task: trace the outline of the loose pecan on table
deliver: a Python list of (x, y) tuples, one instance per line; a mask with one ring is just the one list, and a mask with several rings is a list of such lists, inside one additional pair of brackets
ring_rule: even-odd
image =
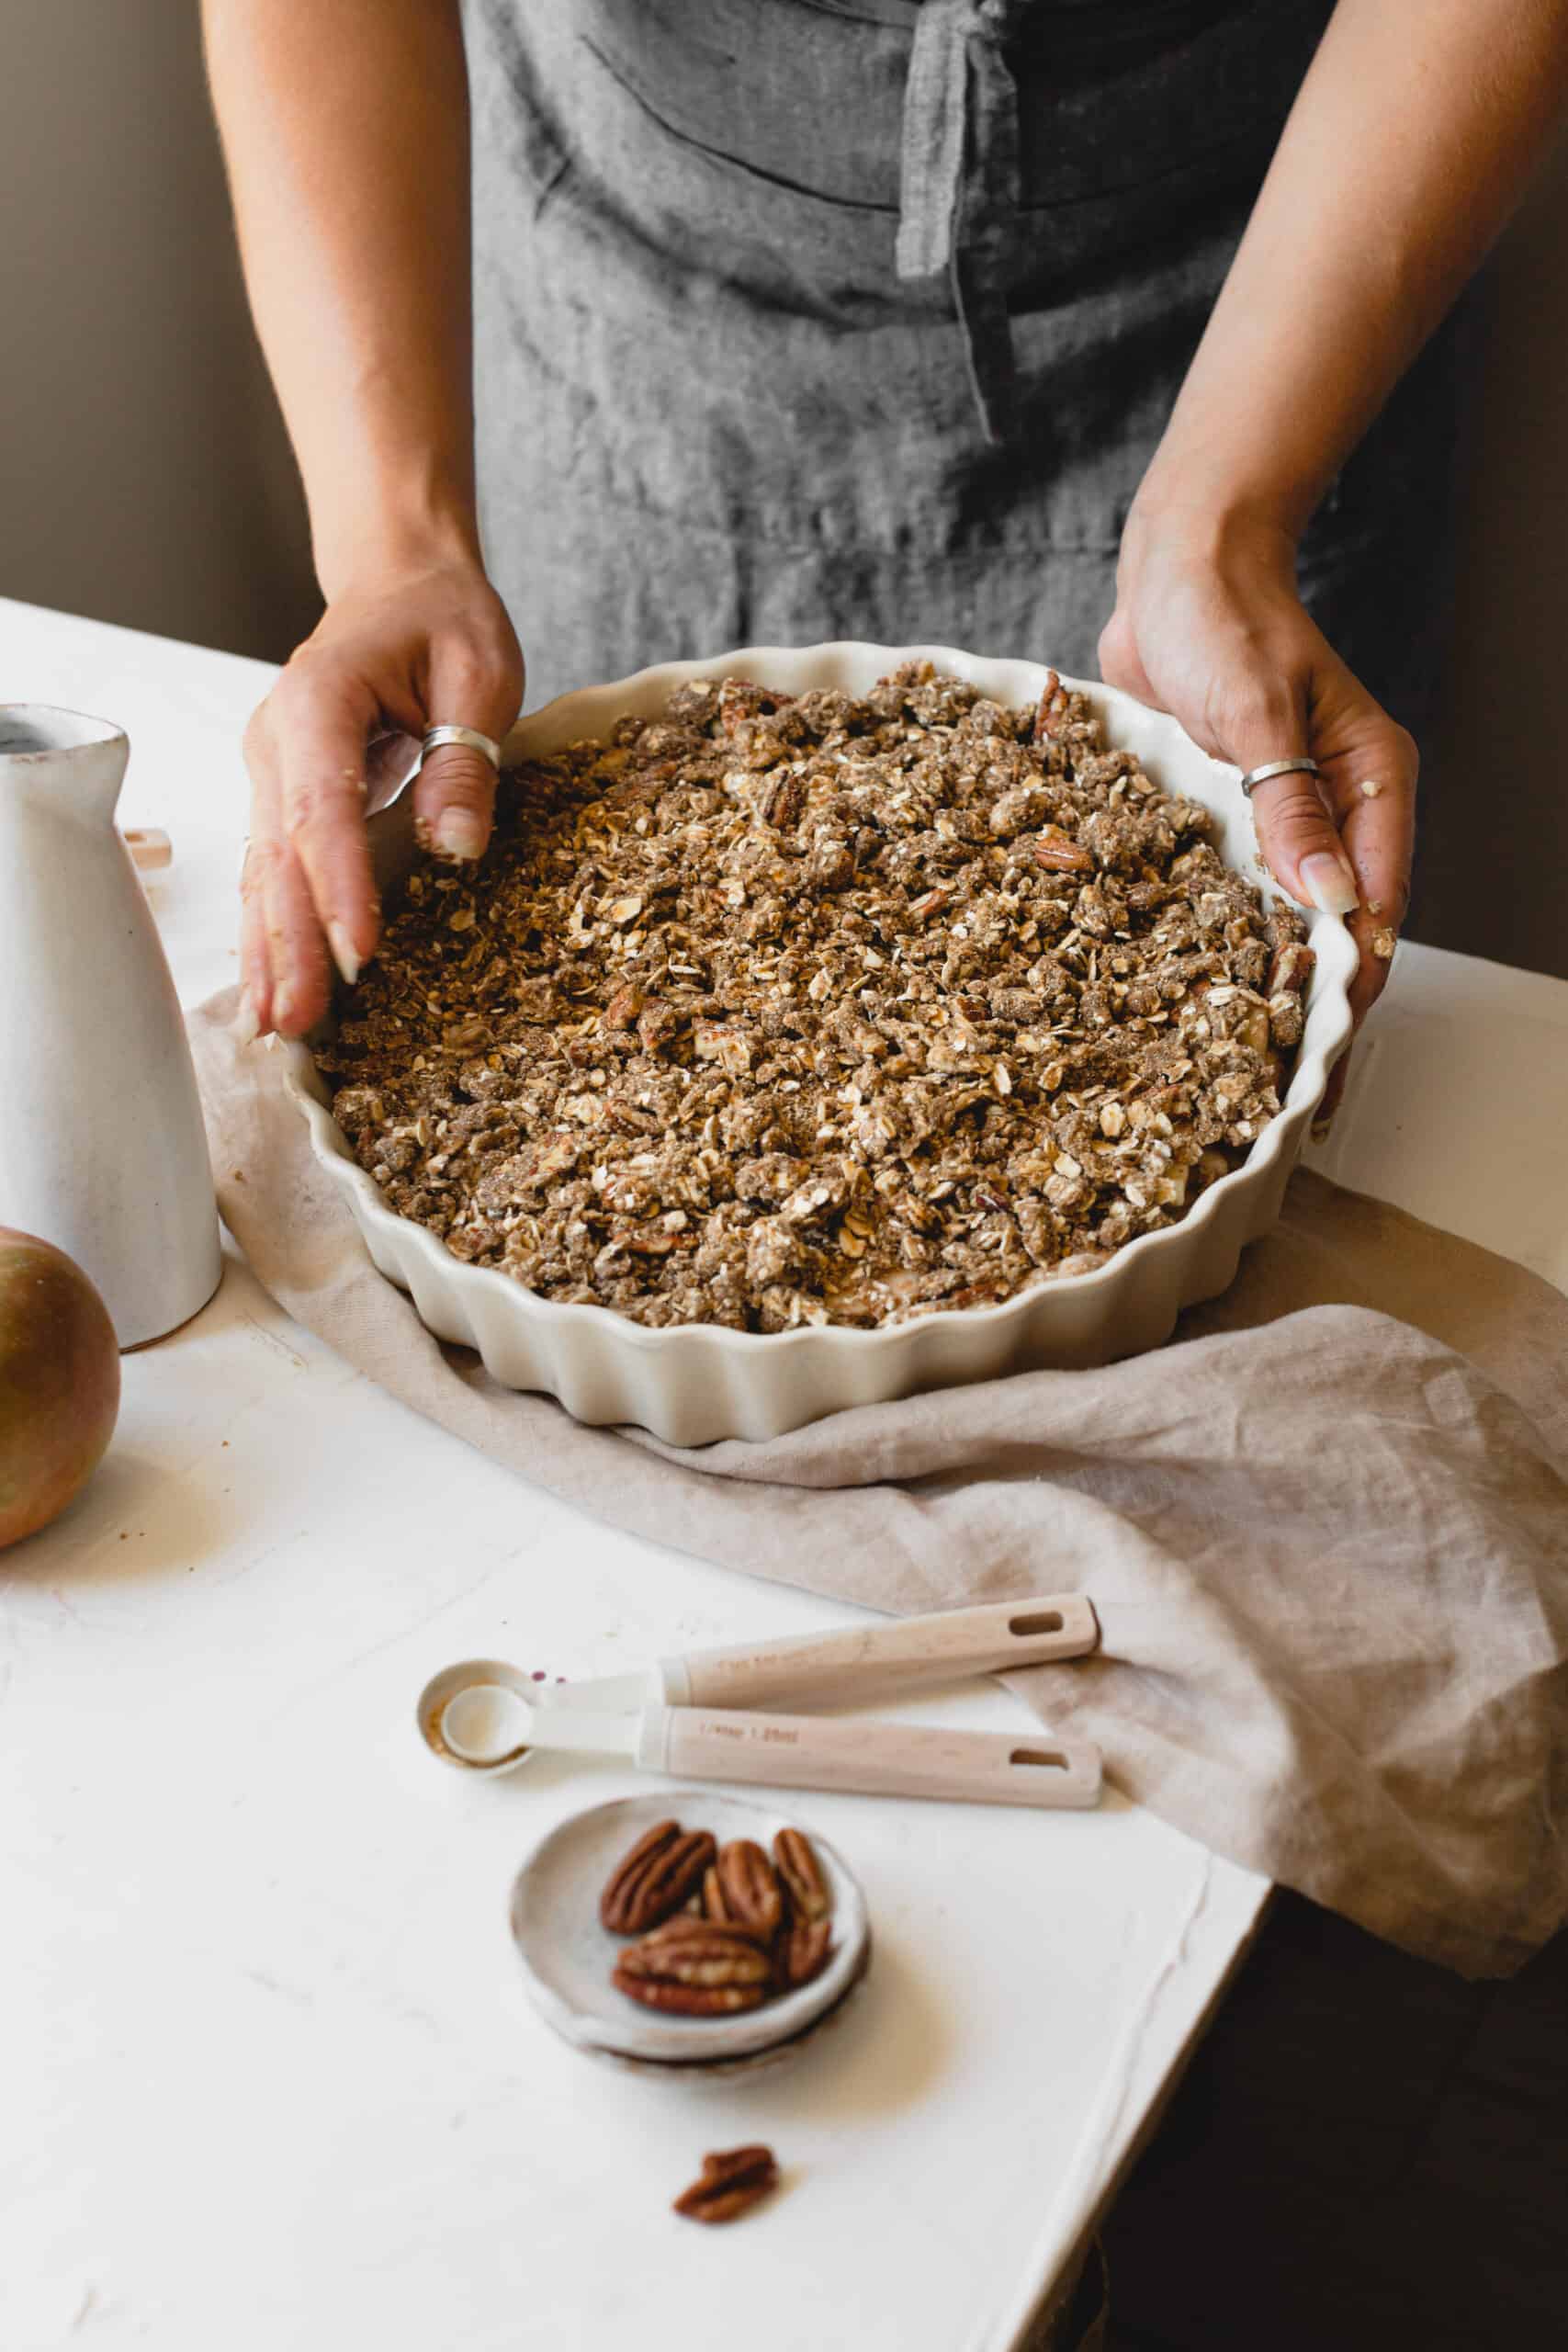
[(778, 2182), (778, 2168), (773, 2152), (766, 2145), (755, 2144), (705, 2154), (701, 2177), (674, 2200), (673, 2209), (678, 2214), (706, 2223), (725, 2222), (739, 2217), (772, 2191)]

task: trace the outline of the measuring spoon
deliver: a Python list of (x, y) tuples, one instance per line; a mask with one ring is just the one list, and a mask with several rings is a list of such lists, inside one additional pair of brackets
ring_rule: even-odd
[(475, 1661), (436, 1677), (422, 1695), (418, 1719), (426, 1742), (443, 1759), (485, 1774), (514, 1770), (539, 1749), (624, 1756), (640, 1770), (684, 1778), (786, 1787), (1057, 1808), (1092, 1806), (1100, 1797), (1102, 1759), (1092, 1744), (1029, 1736), (900, 1724), (873, 1718), (830, 1719), (650, 1704), (630, 1712), (598, 1713), (539, 1702), (528, 1679), (500, 1661)]

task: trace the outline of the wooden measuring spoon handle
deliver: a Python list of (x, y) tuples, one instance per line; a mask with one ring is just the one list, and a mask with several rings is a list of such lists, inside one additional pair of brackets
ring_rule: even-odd
[(1100, 1633), (1091, 1605), (1082, 1595), (1051, 1595), (859, 1626), (835, 1633), (704, 1650), (659, 1661), (660, 1694), (669, 1705), (767, 1707), (781, 1703), (840, 1705), (897, 1686), (976, 1671), (998, 1671), (1084, 1655), (1096, 1645)]
[(1089, 1742), (1060, 1742), (1043, 1731), (1015, 1735), (903, 1724), (873, 1719), (829, 1719), (650, 1706), (644, 1717), (637, 1761), (646, 1769), (688, 1778), (870, 1794), (1054, 1808), (1083, 1808), (1098, 1804), (1101, 1782), (1100, 1752)]

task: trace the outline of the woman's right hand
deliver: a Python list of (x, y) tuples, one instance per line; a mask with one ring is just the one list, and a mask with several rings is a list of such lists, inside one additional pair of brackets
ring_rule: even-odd
[[(506, 610), (476, 560), (464, 557), (415, 564), (338, 594), (251, 719), (243, 745), (253, 789), (251, 832), (242, 882), (242, 1024), (250, 1033), (299, 1035), (325, 1012), (330, 988), (329, 955), (351, 983), (378, 944), (379, 915), (365, 828), (366, 765), (371, 743), (394, 732), (418, 740), (436, 724), (461, 724), (502, 741), (518, 714), (524, 687), (524, 661)], [(443, 746), (424, 763), (412, 788), (419, 836), (437, 856), (477, 860), (489, 842), (496, 777), (483, 754), (461, 746)]]

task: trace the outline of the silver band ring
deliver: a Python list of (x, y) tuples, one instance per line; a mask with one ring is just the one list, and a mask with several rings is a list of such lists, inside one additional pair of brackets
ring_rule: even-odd
[(430, 729), (423, 734), (422, 747), (422, 764), (436, 748), (449, 744), (457, 744), (479, 752), (499, 775), (502, 763), (501, 744), (480, 731), (462, 725), (442, 724)]
[(1303, 772), (1317, 776), (1320, 773), (1318, 763), (1309, 757), (1301, 756), (1282, 759), (1258, 766), (1244, 774), (1240, 780), (1240, 788), (1249, 799), (1256, 786), (1264, 781), (1287, 773)]

